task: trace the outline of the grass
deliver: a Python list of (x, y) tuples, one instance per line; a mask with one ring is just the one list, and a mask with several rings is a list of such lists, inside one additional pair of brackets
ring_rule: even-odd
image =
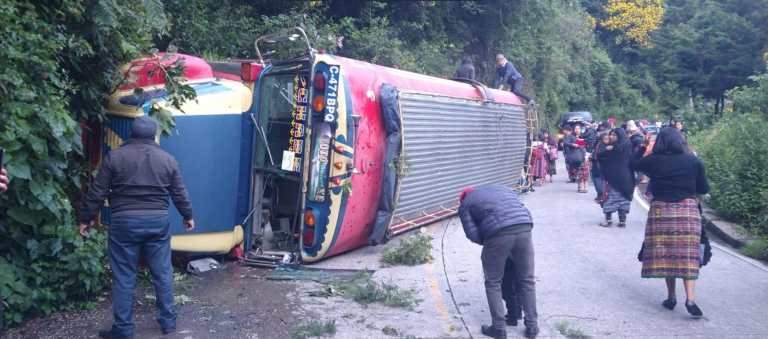
[(325, 322), (317, 321), (312, 321), (308, 323), (302, 325), (295, 329), (292, 335), (292, 339), (304, 339), (316, 337), (331, 336), (335, 335), (337, 329), (335, 320), (323, 321)]
[(764, 260), (768, 261), (768, 237), (763, 237), (751, 242), (742, 248), (741, 251), (746, 255), (755, 259)]
[(400, 336), (400, 332), (395, 328), (387, 325), (382, 330), (383, 333), (388, 336), (391, 336), (395, 337)]
[(318, 295), (325, 296), (339, 295), (346, 298), (351, 299), (363, 305), (378, 303), (388, 306), (393, 307), (412, 308), (421, 301), (416, 299), (414, 291), (401, 289), (394, 284), (380, 283), (373, 280), (371, 274), (366, 272), (362, 272), (350, 280), (338, 280), (332, 283)]
[(587, 335), (583, 331), (577, 328), (572, 326), (569, 322), (565, 321), (559, 321), (556, 325), (557, 331), (562, 335), (570, 339), (586, 339), (591, 337)]
[(383, 263), (392, 266), (401, 265), (412, 266), (430, 262), (434, 259), (431, 254), (432, 248), (432, 237), (428, 235), (419, 233), (402, 240), (396, 247), (386, 249), (383, 253), (381, 259)]

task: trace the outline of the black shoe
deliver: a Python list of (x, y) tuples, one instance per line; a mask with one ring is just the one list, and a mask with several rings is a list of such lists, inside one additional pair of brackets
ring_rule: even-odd
[(487, 325), (483, 325), (482, 324), (481, 329), (482, 334), (495, 339), (506, 339), (507, 335), (505, 330), (499, 330)]
[(105, 330), (99, 331), (99, 337), (106, 339), (131, 339), (134, 337), (132, 336), (125, 336), (117, 333), (110, 329), (111, 330)]
[(539, 332), (539, 329), (537, 325), (533, 325), (531, 326), (526, 326), (525, 335), (525, 337), (531, 339), (536, 338)]
[(174, 327), (170, 328), (162, 328), (161, 330), (163, 335), (166, 335), (177, 332), (176, 331), (176, 328)]
[(617, 225), (617, 227), (623, 228), (626, 227), (626, 222), (622, 221), (620, 221)]
[(703, 312), (701, 310), (696, 304), (695, 302), (690, 301), (686, 301), (685, 305), (687, 310), (689, 314), (696, 318), (703, 316)]
[(518, 320), (516, 317), (512, 316), (509, 314), (507, 314), (506, 319), (506, 324), (510, 326), (517, 326), (518, 324)]
[(676, 304), (676, 299), (672, 298), (668, 298), (670, 299), (667, 299), (662, 302), (662, 306), (668, 309), (668, 310), (672, 310), (675, 308)]

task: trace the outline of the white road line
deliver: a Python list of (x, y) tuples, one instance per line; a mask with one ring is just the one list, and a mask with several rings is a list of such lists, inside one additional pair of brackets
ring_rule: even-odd
[[(758, 261), (743, 255), (730, 249), (730, 248), (720, 245), (714, 242), (711, 242), (711, 246), (742, 261), (743, 261), (763, 271), (768, 272), (768, 266)], [(634, 193), (634, 200), (646, 211), (650, 210), (650, 206), (648, 202), (646, 202), (644, 198), (637, 188)]]

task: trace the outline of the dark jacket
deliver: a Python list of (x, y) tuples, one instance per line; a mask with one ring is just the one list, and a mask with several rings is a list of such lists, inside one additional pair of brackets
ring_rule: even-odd
[(466, 195), (459, 208), (459, 215), (467, 238), (473, 242), (480, 244), (502, 230), (511, 229), (521, 232), (531, 231), (532, 227), (532, 220), (529, 210), (522, 204), (513, 190), (500, 185), (480, 186)]
[(633, 134), (629, 137), (630, 143), (631, 141), (633, 153), (638, 152), (640, 148), (644, 147), (645, 141), (645, 137), (642, 133), (638, 132)]
[(454, 75), (454, 78), (459, 78), (475, 80), (475, 69), (472, 63), (470, 61), (469, 63), (463, 62), (457, 70)]
[(175, 159), (151, 139), (131, 139), (124, 145), (112, 151), (103, 159), (97, 176), (86, 195), (78, 221), (82, 223), (90, 223), (94, 218), (107, 197), (112, 214), (132, 210), (167, 210), (169, 206), (168, 197), (172, 199), (177, 209), (185, 220), (193, 219), (192, 210), (188, 195)]
[(597, 155), (602, 175), (611, 187), (620, 193), (627, 200), (632, 201), (635, 186), (635, 180), (630, 167), (630, 161), (632, 160), (633, 152), (631, 143), (628, 139), (623, 129), (618, 128), (613, 130), (617, 136), (617, 140), (613, 145), (612, 150), (606, 150)]
[(585, 161), (586, 153), (585, 149), (581, 147), (574, 146), (579, 138), (572, 134), (564, 137), (563, 140), (563, 147), (565, 158), (566, 163), (572, 166), (579, 166)]
[(650, 184), (649, 188), (655, 200), (667, 202), (676, 202), (708, 193), (710, 189), (702, 161), (692, 154), (685, 153), (675, 154), (652, 154), (646, 157), (642, 157), (637, 154), (631, 164), (634, 170), (643, 172), (650, 177)]
[(511, 89), (514, 85), (515, 80), (521, 79), (522, 76), (511, 62), (507, 61), (507, 62), (504, 66), (496, 68), (496, 75), (493, 84), (493, 88), (498, 88), (502, 85), (508, 85)]

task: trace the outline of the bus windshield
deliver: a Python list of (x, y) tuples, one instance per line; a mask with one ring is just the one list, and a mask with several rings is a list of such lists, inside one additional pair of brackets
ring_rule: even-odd
[(256, 157), (256, 167), (269, 167), (290, 172), (299, 172), (301, 167), (300, 156), (302, 152), (305, 133), (306, 116), (307, 78), (295, 73), (293, 74), (282, 74), (268, 75), (263, 78), (259, 91), (260, 98), (259, 111), (259, 132), (264, 134), (259, 140)]

